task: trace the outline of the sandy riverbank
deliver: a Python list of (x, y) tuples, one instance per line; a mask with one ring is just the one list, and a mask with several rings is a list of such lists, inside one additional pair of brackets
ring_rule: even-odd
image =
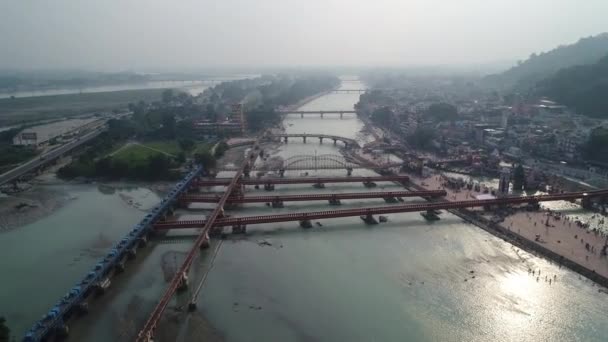
[[(547, 210), (542, 210), (531, 212), (520, 210), (505, 217), (503, 222), (498, 225), (505, 230), (512, 233), (529, 242), (559, 255), (568, 260), (602, 276), (608, 279), (608, 258), (601, 255), (601, 250), (608, 239), (605, 234), (598, 231), (594, 231), (584, 227), (584, 222), (580, 224), (576, 222), (575, 218), (553, 213)], [(471, 200), (480, 192), (465, 190), (458, 191), (444, 186), (441, 177), (436, 175), (425, 178), (410, 175), (411, 182), (429, 190), (444, 189), (448, 194), (445, 199), (452, 201)], [(483, 211), (479, 209), (469, 211), (482, 215)]]

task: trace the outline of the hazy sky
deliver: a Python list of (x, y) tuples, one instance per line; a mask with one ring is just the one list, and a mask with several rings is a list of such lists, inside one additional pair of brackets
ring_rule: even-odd
[(0, 0), (0, 68), (63, 68), (68, 67), (113, 70), (155, 68), (225, 66), (304, 66), (333, 65), (364, 66), (387, 65), (392, 66), (487, 63), (521, 59), (536, 51), (543, 51), (565, 43), (571, 43), (582, 37), (608, 31), (608, 0), (285, 0)]

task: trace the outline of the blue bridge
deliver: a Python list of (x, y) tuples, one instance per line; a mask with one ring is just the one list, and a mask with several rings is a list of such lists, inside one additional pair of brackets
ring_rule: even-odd
[(43, 341), (53, 337), (67, 336), (69, 329), (66, 321), (88, 311), (88, 300), (96, 294), (102, 293), (110, 284), (112, 276), (116, 273), (124, 270), (126, 260), (135, 257), (137, 248), (146, 244), (148, 235), (153, 228), (154, 223), (171, 213), (177, 205), (179, 197), (190, 189), (194, 182), (204, 171), (203, 166), (196, 166), (179, 182), (173, 188), (161, 201), (159, 205), (155, 207), (122, 239), (109, 251), (107, 255), (96, 264), (89, 273), (63, 296), (26, 334), (23, 339), (24, 342), (32, 342)]

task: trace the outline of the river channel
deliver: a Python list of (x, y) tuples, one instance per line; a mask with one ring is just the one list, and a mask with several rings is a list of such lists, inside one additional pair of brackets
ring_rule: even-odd
[[(301, 229), (296, 222), (249, 226), (247, 236), (223, 240), (198, 300), (198, 313), (207, 326), (228, 341), (560, 341), (604, 341), (608, 333), (607, 316), (608, 296), (592, 283), (579, 275), (517, 248), (456, 217), (444, 212), (440, 221), (429, 223), (417, 213), (391, 214), (387, 223), (367, 227), (358, 217), (326, 220), (308, 230)], [(141, 218), (143, 212), (123, 200), (130, 192), (147, 203), (159, 198), (143, 188), (108, 191), (93, 185), (55, 185), (74, 199), (48, 217), (19, 229), (0, 234), (0, 247), (4, 261), (0, 266), (3, 282), (0, 297), (0, 310), (17, 333), (23, 332), (93, 266), (96, 259)], [(124, 341), (141, 325), (166, 287), (160, 264), (178, 264), (192, 243), (192, 233), (173, 232), (141, 252), (123, 275), (114, 279), (114, 289), (92, 306), (91, 313), (72, 326), (70, 341)], [(291, 115), (283, 121), (286, 133), (325, 133), (366, 141), (371, 138), (360, 132), (364, 124), (351, 113), (343, 117), (327, 115), (323, 117)], [(340, 143), (294, 140), (276, 146), (270, 153), (277, 156), (340, 154)], [(246, 205), (228, 213), (237, 216), (329, 209), (327, 202), (287, 202), (284, 208), (274, 209), (261, 204)], [(304, 105), (301, 110), (351, 110), (358, 100), (359, 94), (328, 94)], [(397, 185), (379, 183), (377, 190), (367, 190), (360, 184), (329, 185), (320, 190), (307, 185), (285, 187), (278, 185), (274, 193), (339, 192), (377, 191), (381, 188), (398, 190)], [(214, 241), (211, 249), (204, 252), (192, 269), (191, 280), (194, 285), (210, 264), (218, 242)], [(343, 200), (342, 209), (387, 205), (381, 200)], [(181, 210), (182, 218), (202, 217), (206, 211)], [(309, 175), (344, 175), (345, 171), (309, 171)], [(185, 334), (183, 328), (177, 341), (199, 340), (198, 336)], [(528, 273), (528, 268), (543, 272), (540, 281)], [(355, 170), (353, 175), (374, 175), (370, 170)], [(186, 292), (176, 298), (178, 306), (189, 297)], [(342, 84), (344, 89), (364, 87), (350, 82)], [(202, 321), (187, 318), (180, 328)], [(266, 194), (264, 190), (248, 189), (248, 194)], [(545, 275), (557, 280), (551, 284), (543, 280)], [(288, 171), (287, 175), (299, 175), (302, 171)]]

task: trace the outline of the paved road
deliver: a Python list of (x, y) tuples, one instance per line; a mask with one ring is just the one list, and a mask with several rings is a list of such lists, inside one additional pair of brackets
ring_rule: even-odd
[(5, 173), (0, 175), (0, 185), (10, 182), (33, 170), (39, 166), (50, 161), (71, 150), (96, 137), (105, 130), (104, 126), (99, 128), (82, 136), (80, 136), (78, 140), (74, 140), (50, 151), (38, 156), (31, 160), (22, 164), (15, 168)]

